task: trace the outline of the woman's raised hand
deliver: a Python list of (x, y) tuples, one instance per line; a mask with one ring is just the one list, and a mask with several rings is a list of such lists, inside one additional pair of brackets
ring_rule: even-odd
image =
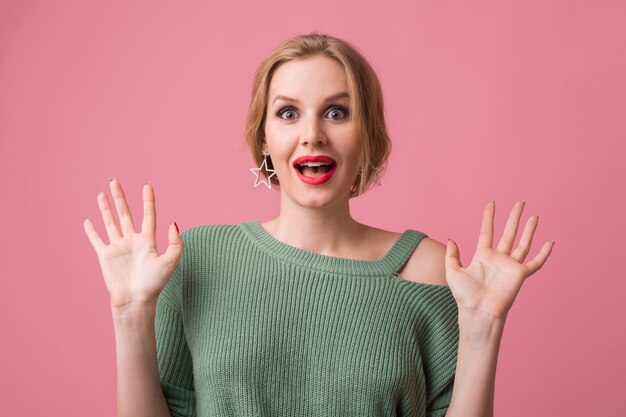
[(523, 263), (530, 250), (532, 238), (538, 222), (538, 216), (530, 217), (521, 236), (519, 246), (511, 253), (516, 238), (519, 221), (524, 207), (524, 202), (518, 202), (511, 211), (502, 236), (496, 249), (492, 249), (495, 202), (490, 202), (485, 206), (477, 248), (470, 265), (464, 268), (461, 264), (458, 247), (453, 240), (449, 240), (446, 253), (446, 278), (451, 291), (459, 307), (459, 312), (480, 313), (497, 320), (504, 321), (525, 279), (542, 267), (551, 252), (554, 243), (549, 241), (544, 244), (538, 254), (527, 263)]
[(168, 247), (162, 255), (158, 254), (156, 244), (156, 216), (154, 192), (150, 184), (145, 184), (143, 188), (143, 219), (141, 231), (137, 234), (133, 221), (121, 184), (114, 178), (110, 183), (111, 193), (115, 203), (121, 228), (118, 228), (105, 192), (98, 194), (97, 198), (109, 241), (108, 246), (99, 236), (90, 220), (85, 218), (84, 225), (85, 232), (96, 252), (107, 288), (111, 297), (112, 308), (121, 309), (132, 306), (142, 307), (156, 304), (156, 299), (172, 275), (183, 251), (184, 244), (174, 223), (168, 227)]

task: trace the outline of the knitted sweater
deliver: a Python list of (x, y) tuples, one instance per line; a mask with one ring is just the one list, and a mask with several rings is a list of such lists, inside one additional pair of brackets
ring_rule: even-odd
[(185, 248), (173, 275), (158, 298), (155, 323), (158, 365), (161, 384), (172, 417), (189, 416), (396, 416), (437, 417), (444, 415), (450, 402), (458, 349), (457, 305), (448, 287), (408, 281), (396, 274), (426, 234), (407, 229), (385, 255), (376, 261), (354, 260), (323, 255), (290, 246), (274, 238), (256, 220), (235, 225), (201, 225), (182, 232)]

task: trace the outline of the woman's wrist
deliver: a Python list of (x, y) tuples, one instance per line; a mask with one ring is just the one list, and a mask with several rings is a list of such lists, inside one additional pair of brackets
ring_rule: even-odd
[(115, 327), (136, 327), (144, 325), (147, 323), (153, 326), (156, 314), (156, 302), (139, 302), (137, 303), (132, 303), (122, 306), (115, 306), (112, 302), (112, 315)]
[(461, 339), (477, 342), (488, 342), (501, 339), (505, 325), (506, 317), (497, 317), (489, 314), (479, 309), (461, 309), (459, 311), (458, 321), (459, 325), (459, 334)]

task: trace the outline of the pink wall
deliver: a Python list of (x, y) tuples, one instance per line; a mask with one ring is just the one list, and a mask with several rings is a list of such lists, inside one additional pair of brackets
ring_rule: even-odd
[(0, 362), (0, 393), (3, 416), (113, 416), (115, 407), (115, 350), (109, 300), (95, 255), (83, 231), (83, 219), (90, 218), (105, 236), (95, 198), (113, 176), (121, 180), (136, 218), (140, 220), (140, 190), (145, 180), (153, 183), (157, 198), (160, 249), (165, 247), (166, 225), (176, 219), (182, 230), (203, 223), (235, 223), (252, 219), (267, 220), (276, 214), (278, 195), (274, 190), (252, 187), (251, 158), (241, 139), (253, 72), (258, 62), (283, 38), (315, 29), (345, 38), (364, 51), (381, 78), (394, 150), (381, 186), (353, 202), (356, 219), (395, 231), (416, 228), (441, 241), (455, 238), (467, 263), (475, 248), (483, 205), (492, 198), (497, 201), (496, 232), (499, 240), (507, 213), (518, 198), (527, 201), (523, 221), (536, 213), (540, 220), (531, 257), (546, 240), (557, 240), (548, 263), (525, 284), (511, 313), (501, 347), (496, 390), (496, 414), (509, 417), (626, 415), (622, 391), (626, 388), (625, 274), (623, 269), (626, 197), (625, 142), (626, 79), (624, 3), (616, 1), (396, 1), (390, 2), (317, 0), (313, 2), (160, 2), (0, 1), (0, 187), (1, 197)]

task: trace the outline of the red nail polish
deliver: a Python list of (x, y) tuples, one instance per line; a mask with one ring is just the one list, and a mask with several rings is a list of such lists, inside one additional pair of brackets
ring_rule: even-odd
[(174, 224), (176, 228), (178, 234), (180, 234), (179, 229), (175, 221)]

